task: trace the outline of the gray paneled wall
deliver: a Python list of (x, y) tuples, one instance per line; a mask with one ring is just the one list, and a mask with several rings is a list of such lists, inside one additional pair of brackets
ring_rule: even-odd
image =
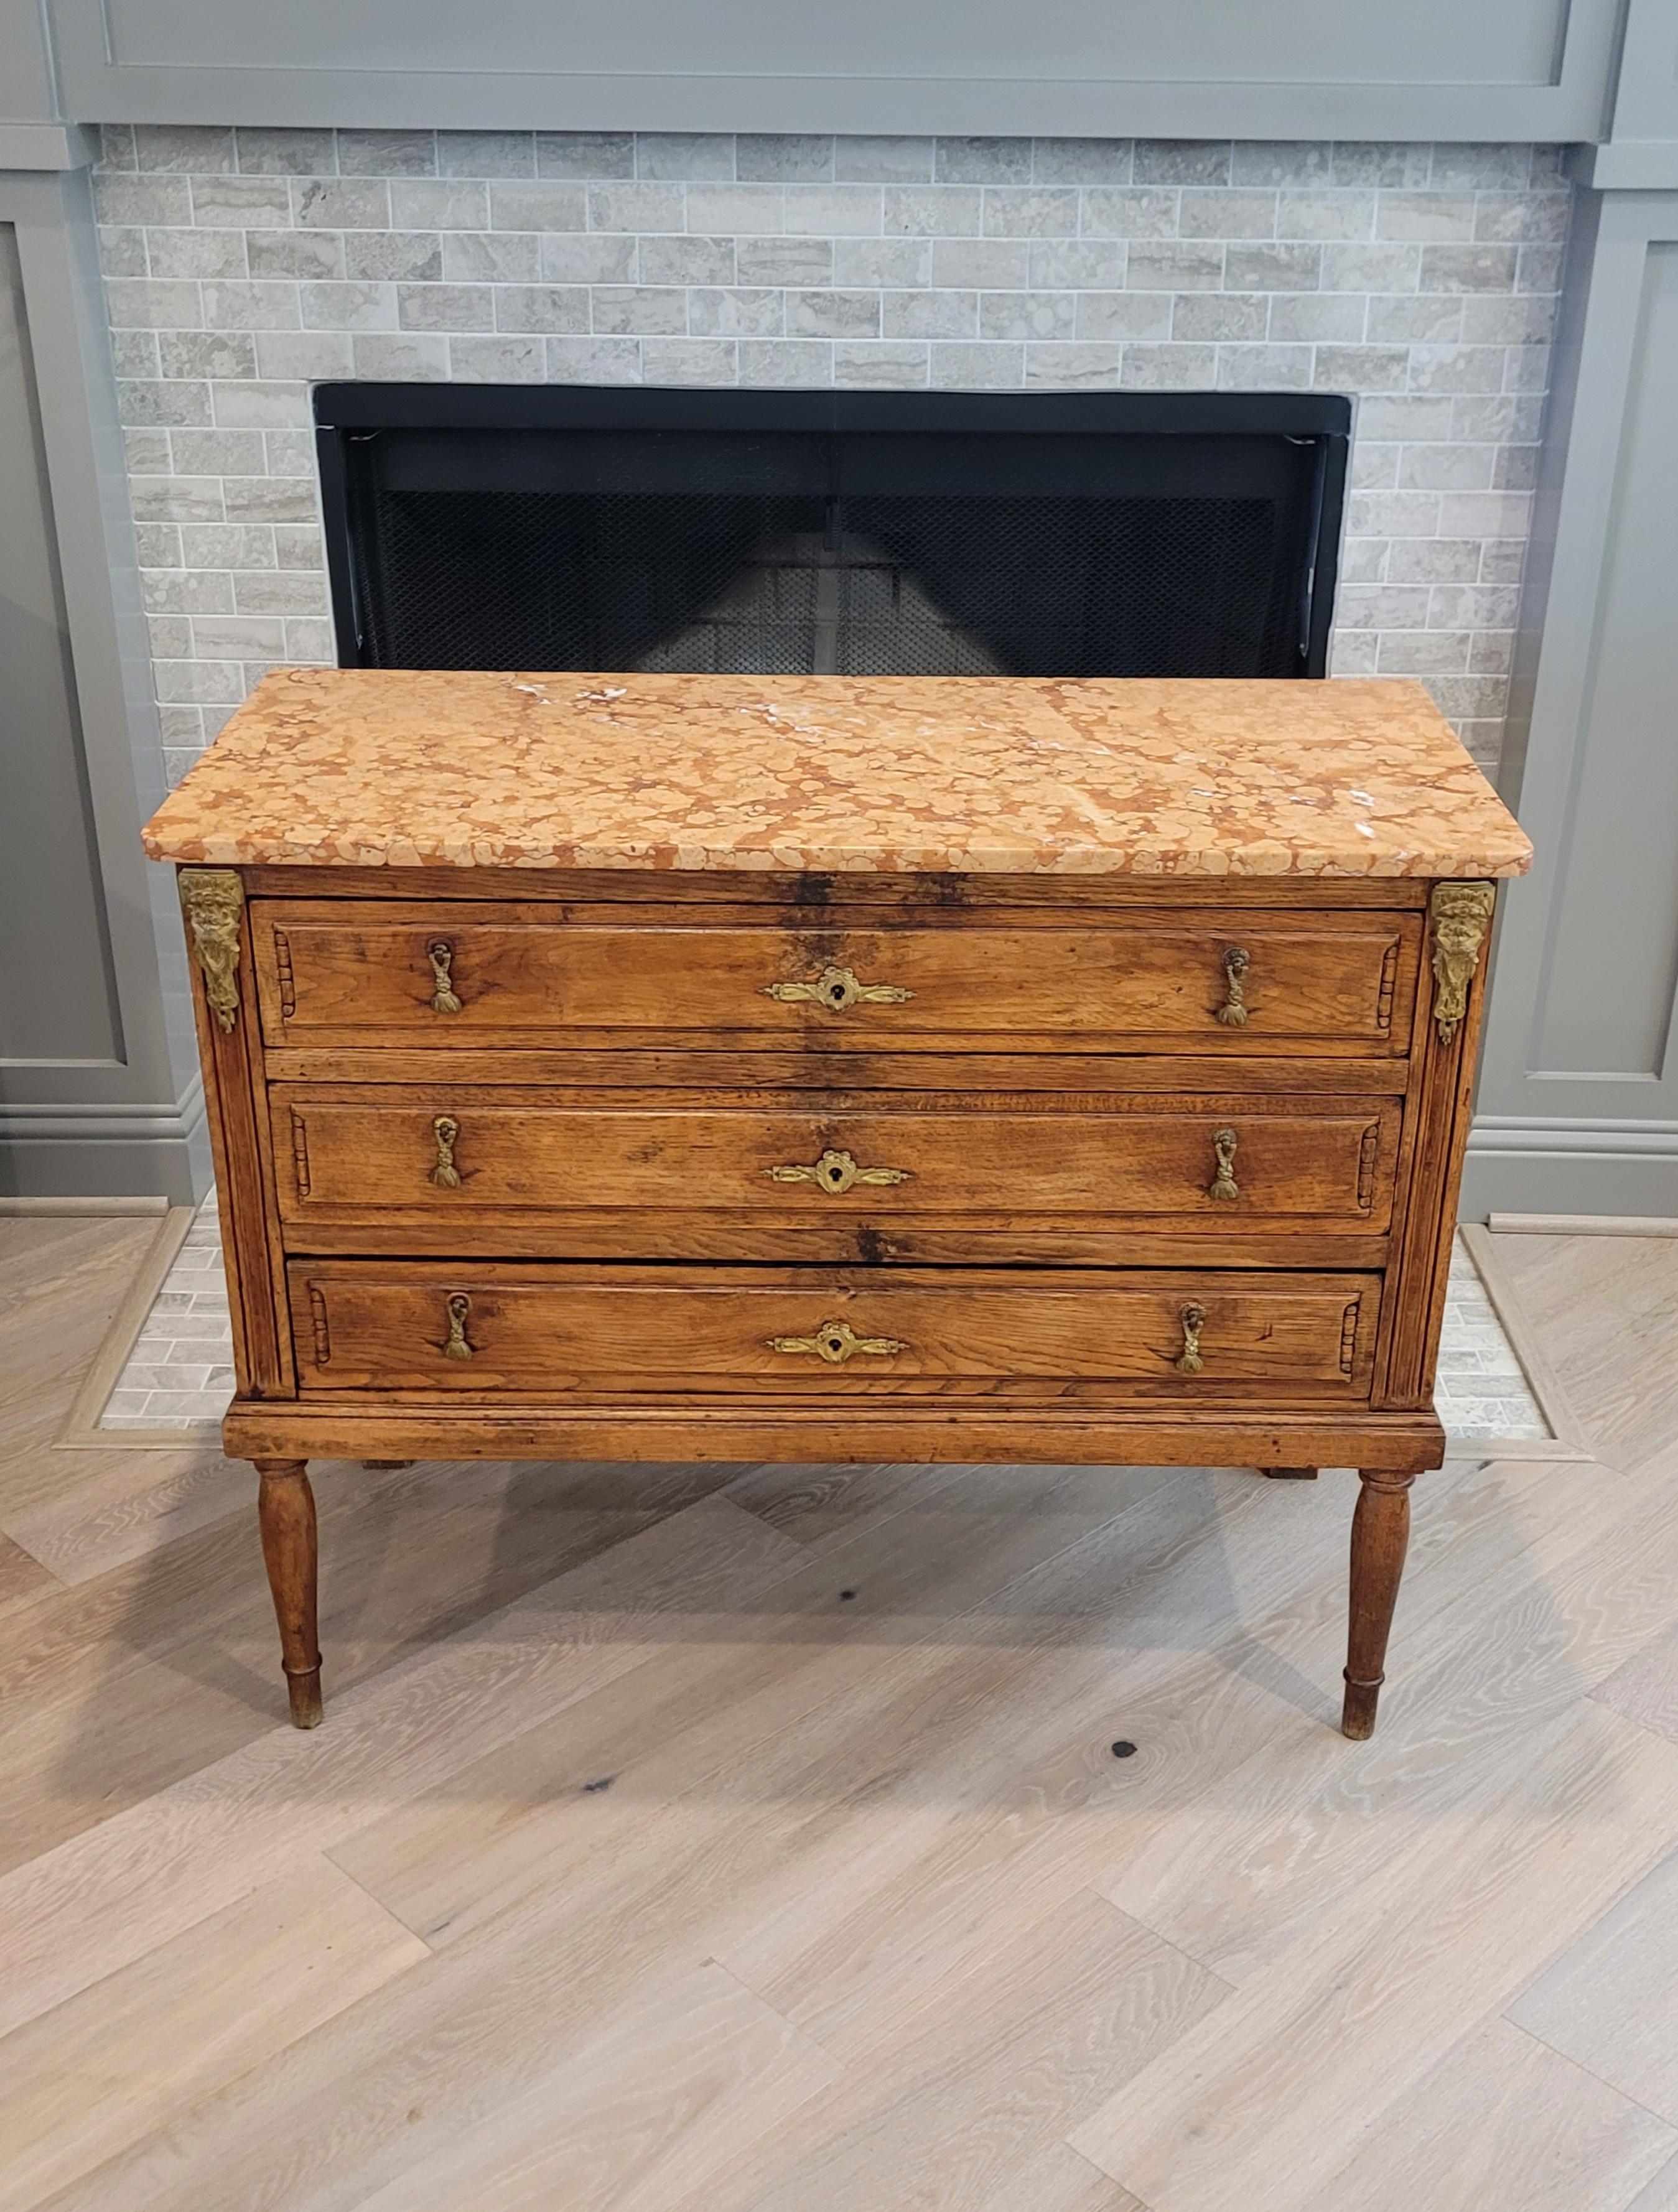
[(1421, 678), (1488, 766), (1499, 752), (1569, 200), (1553, 150), (1528, 146), (1325, 144), (233, 130), (109, 129), (96, 198), (168, 771), (178, 775), (269, 664), (331, 660), (307, 384), (332, 378), (892, 387), (1328, 389), (1359, 398), (1334, 668)]
[(122, 1049), (106, 920), (74, 684), (15, 224), (0, 225), (0, 820), (4, 865), (0, 867), (0, 943), (9, 948), (0, 998), (0, 1068), (47, 1060), (115, 1063)]
[(69, 112), (82, 118), (260, 124), (731, 131), (903, 131), (1292, 137), (1584, 138), (1596, 135), (1604, 109), (1618, 0), (1180, 0), (1165, 8), (1147, 0), (854, 0), (842, 9), (716, 0), (703, 7), (627, 0), (608, 7), (514, 0), (394, 7), (378, 0), (47, 0)]
[(1507, 889), (1467, 1194), (1474, 1209), (1678, 1215), (1678, 193), (1608, 195), (1581, 240), (1578, 331), (1570, 336), (1560, 399), (1572, 434), (1553, 447), (1540, 526), (1547, 552), (1535, 574), (1522, 690), (1531, 694), (1521, 811), (1539, 856), (1531, 878)]
[(177, 921), (158, 910), (170, 897), (163, 871), (148, 869), (137, 846), (142, 806), (161, 784), (155, 716), (145, 669), (132, 538), (86, 175), (0, 176), (0, 1195), (49, 1196), (166, 1192), (185, 1199), (207, 1165)]

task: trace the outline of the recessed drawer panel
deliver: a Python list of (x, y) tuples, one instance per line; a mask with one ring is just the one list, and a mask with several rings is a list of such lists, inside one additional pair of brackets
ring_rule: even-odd
[(705, 926), (556, 918), (551, 908), (502, 904), (258, 900), (251, 908), (264, 1033), (271, 1044), (543, 1047), (563, 1042), (738, 1048), (818, 1043), (823, 1048), (1018, 1049), (1067, 1045), (1243, 1054), (1401, 1053), (1407, 1050), (1420, 924), (1414, 914), (1339, 913), (1133, 911), (1097, 924), (821, 927)]
[(645, 1400), (666, 1395), (861, 1395), (1205, 1404), (1353, 1402), (1368, 1398), (1381, 1278), (1365, 1273), (1251, 1275), (1232, 1271), (1044, 1272), (611, 1267), (297, 1260), (289, 1268), (300, 1384), (305, 1395), (380, 1390), (422, 1399), (520, 1395), (569, 1400)]
[(537, 1092), (441, 1085), (423, 1093), (346, 1086), (277, 1086), (271, 1096), (282, 1215), (295, 1225), (386, 1218), (484, 1235), (508, 1218), (620, 1212), (828, 1227), (850, 1221), (989, 1223), (1031, 1218), (1168, 1224), (1177, 1232), (1206, 1235), (1302, 1226), (1381, 1235), (1389, 1224), (1401, 1109), (1395, 1100), (1231, 1096), (1073, 1097), (1060, 1101), (931, 1096), (734, 1094), (731, 1103), (687, 1092), (549, 1103)]

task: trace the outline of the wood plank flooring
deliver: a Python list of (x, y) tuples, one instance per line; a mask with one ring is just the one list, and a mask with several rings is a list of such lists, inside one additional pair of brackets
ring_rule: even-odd
[(0, 2212), (1678, 2212), (1678, 1241), (1506, 1236), (1499, 1256), (1598, 1457), (1590, 1465), (1464, 1462), (1422, 1480), (1378, 1735), (1353, 1746), (1334, 1733), (1352, 1479), (1275, 1486), (1235, 1470), (513, 1467), (319, 1468), (328, 1723), (312, 1736), (287, 1728), (246, 1470), (213, 1453), (54, 1449), (78, 1381), (150, 1237), (148, 1222), (0, 1219)]

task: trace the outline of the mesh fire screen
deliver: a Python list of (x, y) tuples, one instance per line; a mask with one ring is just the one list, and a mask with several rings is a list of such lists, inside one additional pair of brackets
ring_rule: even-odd
[(1322, 673), (1345, 452), (1345, 401), (1221, 395), (967, 396), (701, 393), (322, 386), (317, 404), (341, 660), (355, 665), (784, 673), (1281, 677)]

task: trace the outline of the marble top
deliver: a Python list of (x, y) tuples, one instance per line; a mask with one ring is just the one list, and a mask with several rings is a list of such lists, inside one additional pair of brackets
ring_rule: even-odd
[(1095, 680), (337, 671), (298, 668), (271, 671), (146, 826), (145, 847), (154, 859), (199, 864), (1496, 878), (1524, 872), (1532, 848), (1420, 684), (1407, 681)]

